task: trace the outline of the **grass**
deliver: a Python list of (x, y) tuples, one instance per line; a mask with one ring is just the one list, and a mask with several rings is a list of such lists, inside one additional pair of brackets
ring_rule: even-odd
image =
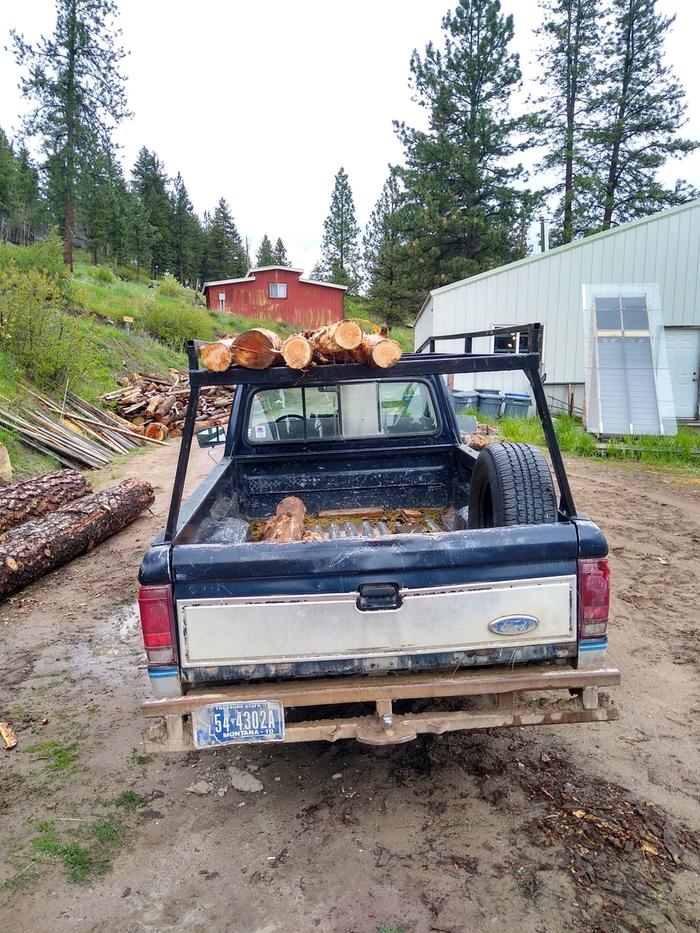
[(126, 842), (126, 832), (122, 825), (110, 817), (104, 817), (72, 833), (72, 838), (60, 835), (53, 823), (45, 821), (38, 824), (38, 833), (31, 839), (32, 855), (36, 861), (56, 861), (60, 862), (69, 881), (78, 884), (84, 884), (102, 876), (112, 868), (112, 858)]
[(25, 748), (26, 752), (33, 755), (39, 760), (48, 761), (42, 770), (53, 772), (57, 772), (76, 769), (74, 763), (80, 758), (77, 742), (61, 743), (54, 740), (48, 740), (40, 743), (36, 743)]
[[(631, 436), (603, 441), (604, 447), (600, 450), (597, 438), (587, 432), (580, 421), (567, 415), (553, 416), (553, 421), (560, 448), (565, 453), (580, 456), (600, 456), (615, 460), (634, 461), (656, 465), (681, 466), (700, 466), (700, 434), (687, 427), (680, 425), (676, 436)], [(528, 443), (546, 447), (542, 427), (538, 416), (524, 419), (510, 418), (491, 419), (476, 411), (471, 411), (481, 420), (497, 426), (501, 437), (508, 441)]]

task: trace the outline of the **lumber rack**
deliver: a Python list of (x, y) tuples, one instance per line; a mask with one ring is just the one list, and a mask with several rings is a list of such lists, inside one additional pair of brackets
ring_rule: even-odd
[[(542, 324), (537, 323), (474, 332), (431, 336), (422, 343), (416, 352), (405, 353), (390, 372), (392, 378), (438, 375), (523, 371), (530, 384), (560, 492), (559, 511), (562, 517), (570, 519), (576, 515), (576, 509), (559, 447), (540, 372)], [(354, 363), (332, 364), (312, 367), (302, 371), (283, 366), (274, 366), (264, 370), (253, 370), (234, 365), (222, 372), (212, 372), (200, 366), (198, 352), (201, 342), (190, 340), (187, 344), (190, 392), (164, 539), (165, 544), (172, 543), (176, 534), (188, 463), (195, 425), (200, 389), (206, 386), (229, 386), (252, 384), (270, 388), (288, 388), (319, 385), (345, 381), (376, 380), (389, 371)], [(470, 353), (473, 338), (525, 332), (528, 336), (528, 353)], [(439, 341), (464, 339), (465, 353), (440, 353), (435, 350)]]

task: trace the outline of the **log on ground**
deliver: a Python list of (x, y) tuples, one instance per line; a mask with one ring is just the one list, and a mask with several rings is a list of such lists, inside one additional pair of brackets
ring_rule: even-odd
[(65, 469), (51, 472), (36, 478), (0, 488), (0, 534), (30, 519), (39, 517), (89, 493), (91, 489), (89, 482), (78, 470)]
[(291, 496), (281, 500), (276, 509), (276, 514), (267, 521), (264, 530), (264, 540), (272, 542), (285, 543), (301, 540), (304, 533), (304, 524), (306, 513), (306, 508), (302, 500), (297, 497)]
[(128, 525), (144, 510), (153, 504), (155, 497), (152, 486), (148, 482), (128, 479), (110, 489), (82, 497), (41, 518), (28, 521), (8, 532), (0, 538), (0, 599), (5, 598), (63, 564), (84, 553)]

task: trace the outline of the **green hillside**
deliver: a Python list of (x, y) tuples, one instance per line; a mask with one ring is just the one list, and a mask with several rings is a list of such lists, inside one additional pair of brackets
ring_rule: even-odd
[[(184, 345), (188, 338), (207, 340), (262, 325), (285, 337), (295, 329), (280, 322), (214, 313), (203, 307), (201, 295), (179, 285), (170, 275), (157, 282), (136, 278), (132, 270), (93, 266), (79, 253), (73, 276), (68, 276), (62, 262), (60, 239), (50, 238), (28, 247), (0, 246), (0, 405), (11, 404), (24, 394), (24, 385), (30, 385), (58, 399), (67, 388), (93, 402), (117, 386), (117, 380), (137, 371), (167, 373), (169, 368), (186, 369)], [(38, 472), (56, 465), (48, 458), (29, 451), (8, 432), (0, 429), (0, 441), (5, 442), (18, 475)], [(364, 319), (371, 317), (365, 299), (349, 297), (346, 304), (346, 316)], [(405, 350), (412, 349), (412, 331), (397, 327), (391, 332)], [(124, 317), (133, 318), (127, 327)]]

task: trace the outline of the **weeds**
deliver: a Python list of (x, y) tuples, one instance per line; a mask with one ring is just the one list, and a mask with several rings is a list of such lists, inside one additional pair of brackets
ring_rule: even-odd
[(116, 797), (112, 802), (115, 807), (123, 808), (127, 810), (134, 810), (141, 805), (143, 801), (141, 796), (133, 790), (125, 790)]
[(152, 756), (146, 755), (139, 752), (137, 748), (133, 748), (128, 760), (128, 763), (132, 766), (142, 766), (148, 764), (153, 760)]
[(51, 773), (76, 770), (75, 763), (79, 758), (79, 753), (77, 743), (73, 742), (62, 744), (54, 740), (47, 741), (27, 746), (25, 751), (35, 756), (39, 760), (48, 761), (43, 770)]
[(77, 838), (67, 840), (60, 836), (52, 822), (42, 822), (38, 824), (38, 834), (31, 839), (34, 859), (38, 861), (56, 860), (62, 862), (68, 880), (74, 883), (83, 884), (104, 874), (111, 869), (113, 857), (125, 842), (125, 833), (121, 825), (110, 818), (104, 818), (93, 823), (77, 832)]

